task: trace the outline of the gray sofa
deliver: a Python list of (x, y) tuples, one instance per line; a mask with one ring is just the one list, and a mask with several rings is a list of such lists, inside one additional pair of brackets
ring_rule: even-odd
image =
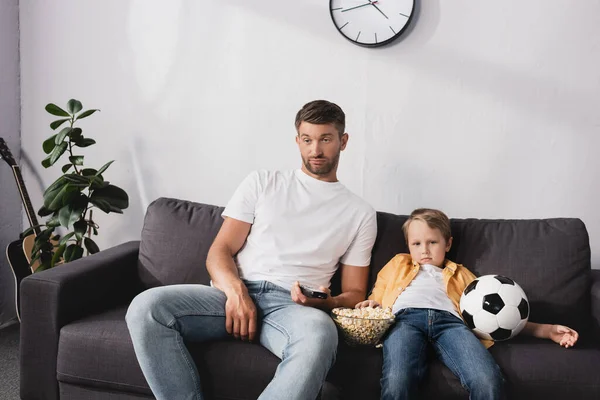
[[(209, 283), (204, 263), (208, 249), (222, 222), (220, 207), (164, 198), (149, 205), (140, 241), (125, 243), (63, 266), (32, 275), (22, 282), (21, 371), (20, 391), (22, 399), (139, 399), (152, 397), (135, 357), (124, 319), (128, 304), (134, 296), (149, 287), (181, 283)], [(449, 257), (480, 275), (494, 273), (506, 275), (516, 280), (527, 292), (531, 305), (530, 321), (568, 324), (581, 332), (580, 341), (575, 348), (566, 350), (551, 342), (523, 337), (496, 344), (490, 350), (505, 374), (511, 399), (558, 398), (600, 399), (600, 271), (591, 270), (589, 240), (585, 225), (579, 219), (500, 220), (452, 219), (454, 245)], [(272, 377), (280, 360), (259, 345), (232, 340), (224, 340), (203, 344), (187, 343), (197, 364), (209, 399), (255, 399)], [(335, 394), (344, 399), (378, 399), (382, 357), (380, 349), (359, 347), (351, 348), (340, 342), (337, 359), (323, 391), (323, 398)], [(374, 248), (370, 273), (372, 285), (378, 271), (397, 253), (406, 251), (401, 226), (407, 217), (380, 212), (378, 216), (378, 237)], [(449, 370), (434, 360), (422, 389), (423, 398), (466, 399), (468, 394)], [(339, 280), (337, 276), (332, 284), (333, 291), (339, 291)]]

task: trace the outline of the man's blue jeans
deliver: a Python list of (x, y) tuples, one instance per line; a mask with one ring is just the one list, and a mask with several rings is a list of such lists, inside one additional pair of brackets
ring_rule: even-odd
[(399, 399), (415, 399), (418, 394), (418, 386), (425, 376), (427, 369), (427, 349), (429, 344), (433, 347), (439, 359), (459, 378), (461, 383), (470, 393), (470, 399), (492, 400), (504, 397), (504, 379), (501, 371), (492, 356), (465, 324), (462, 320), (446, 311), (430, 309), (408, 308), (399, 311), (396, 315), (396, 322), (392, 327), (383, 342), (383, 372), (381, 382), (382, 400)]
[[(201, 382), (194, 362), (183, 341), (205, 341), (230, 337), (226, 331), (225, 322), (225, 293), (215, 288), (203, 285), (174, 285), (149, 289), (141, 293), (132, 302), (125, 317), (139, 364), (150, 387), (157, 399), (180, 400), (198, 400), (203, 399)], [(274, 378), (262, 393), (260, 399), (312, 400), (316, 398), (330, 368), (334, 364), (338, 341), (337, 330), (330, 316), (321, 310), (296, 304), (291, 299), (289, 291), (265, 281), (246, 282), (250, 296), (256, 305), (258, 314), (260, 343), (282, 360), (277, 369)]]

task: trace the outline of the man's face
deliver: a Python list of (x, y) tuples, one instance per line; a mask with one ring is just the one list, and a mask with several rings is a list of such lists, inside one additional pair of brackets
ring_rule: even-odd
[(426, 222), (419, 220), (413, 220), (410, 224), (407, 231), (408, 243), (410, 254), (413, 260), (421, 265), (424, 264), (430, 264), (438, 267), (442, 267), (445, 259), (446, 252), (450, 250), (452, 239), (451, 237), (447, 242), (444, 238), (440, 230), (436, 228), (431, 228)]
[(348, 140), (348, 136), (345, 132), (341, 137), (333, 124), (313, 124), (306, 122), (301, 122), (296, 140), (299, 147), (303, 163), (303, 171), (315, 178), (326, 181), (337, 181), (336, 173), (340, 152), (345, 149)]

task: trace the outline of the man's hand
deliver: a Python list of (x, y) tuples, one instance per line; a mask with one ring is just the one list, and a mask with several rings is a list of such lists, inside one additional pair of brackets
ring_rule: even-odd
[(304, 295), (301, 290), (299, 286), (299, 282), (297, 280), (293, 285), (291, 289), (291, 297), (294, 302), (301, 305), (313, 307), (322, 309), (327, 311), (332, 309), (336, 307), (336, 302), (334, 298), (332, 298), (331, 293), (329, 289), (321, 286), (318, 290), (328, 294), (326, 299), (310, 298)]
[(377, 301), (373, 300), (366, 300), (356, 304), (355, 308), (361, 308), (370, 307), (374, 308), (381, 307), (381, 306)]
[(578, 339), (578, 333), (574, 330), (568, 327), (561, 325), (552, 325), (549, 334), (549, 338), (563, 347), (568, 348), (574, 346)]
[(233, 335), (236, 339), (240, 339), (244, 341), (254, 341), (257, 329), (257, 313), (255, 304), (250, 297), (247, 292), (228, 294), (225, 307), (226, 315), (226, 329), (229, 334)]

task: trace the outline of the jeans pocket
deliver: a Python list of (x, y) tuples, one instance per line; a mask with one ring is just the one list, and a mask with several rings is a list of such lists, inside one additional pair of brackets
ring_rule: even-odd
[(397, 318), (404, 314), (410, 310), (410, 308), (406, 308), (402, 309), (396, 312), (395, 317)]

